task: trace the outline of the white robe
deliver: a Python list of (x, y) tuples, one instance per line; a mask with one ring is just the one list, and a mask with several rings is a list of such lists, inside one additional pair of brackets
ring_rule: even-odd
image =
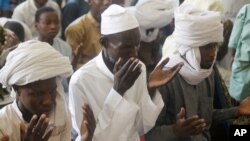
[[(0, 130), (5, 133), (4, 134), (9, 136), (10, 141), (19, 141), (21, 140), (20, 135), (20, 123), (24, 123), (28, 128), (28, 123), (23, 120), (22, 114), (17, 106), (17, 104), (15, 100), (13, 103), (6, 106), (0, 110)], [(71, 128), (70, 114), (67, 109), (65, 117), (65, 112), (59, 111), (56, 112), (54, 110), (49, 118), (49, 122), (50, 120), (49, 126), (54, 126), (52, 134), (48, 141), (69, 141), (71, 138), (70, 134)], [(2, 135), (0, 131), (0, 138), (3, 138), (3, 133)]]
[[(160, 94), (158, 90), (152, 102), (148, 92), (146, 82), (146, 70), (144, 64), (142, 68), (142, 72), (139, 77), (134, 84), (130, 89), (126, 91), (123, 97), (113, 89), (114, 81), (114, 76), (109, 70), (106, 66), (103, 60), (101, 51), (99, 55), (86, 64), (73, 74), (70, 82), (69, 91), (69, 106), (72, 116), (73, 126), (76, 131), (80, 134), (80, 127), (83, 117), (81, 105), (84, 103), (88, 103), (93, 111), (96, 122), (96, 127), (93, 140), (96, 141), (139, 141), (139, 136), (149, 131), (155, 124), (155, 122), (164, 105)], [(81, 138), (78, 135), (77, 141)]]

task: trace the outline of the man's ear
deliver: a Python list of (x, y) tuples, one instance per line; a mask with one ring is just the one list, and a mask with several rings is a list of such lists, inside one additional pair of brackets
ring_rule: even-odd
[(35, 28), (38, 29), (38, 24), (39, 23), (35, 22)]
[(109, 47), (108, 46), (108, 38), (107, 38), (103, 36), (101, 36), (99, 42), (100, 40), (100, 44), (105, 48)]

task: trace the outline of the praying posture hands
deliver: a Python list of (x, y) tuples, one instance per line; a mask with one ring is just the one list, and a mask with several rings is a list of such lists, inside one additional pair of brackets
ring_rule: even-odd
[(21, 124), (20, 127), (21, 137), (21, 141), (48, 141), (48, 140), (52, 133), (53, 129), (53, 127), (49, 128), (47, 132), (46, 131), (47, 127), (48, 129), (49, 120), (46, 116), (45, 114), (42, 114), (39, 119), (38, 119), (37, 115), (34, 115), (31, 120), (27, 128), (26, 128), (24, 124)]
[(236, 113), (237, 116), (250, 116), (250, 97), (248, 97), (244, 99), (237, 108)]
[(78, 45), (73, 53), (73, 57), (71, 63), (74, 70), (78, 69), (77, 68), (77, 64), (80, 57), (83, 46), (82, 42), (81, 44)]
[(96, 124), (93, 112), (92, 111), (88, 104), (84, 104), (82, 108), (83, 110), (83, 119), (81, 125), (81, 141), (92, 141), (92, 140), (96, 126)]
[(174, 132), (176, 136), (183, 136), (181, 137), (197, 135), (201, 133), (205, 128), (206, 124), (204, 119), (198, 117), (198, 115), (193, 116), (188, 118), (186, 118), (186, 113), (184, 108), (181, 108), (181, 110), (177, 115), (176, 122), (173, 127), (173, 132)]
[(154, 89), (166, 84), (172, 80), (173, 78), (179, 71), (183, 65), (183, 63), (182, 62), (167, 70), (164, 70), (163, 67), (169, 62), (169, 58), (164, 59), (158, 66), (155, 67), (155, 68), (151, 73), (149, 76), (148, 84), (148, 88), (150, 89)]
[(139, 62), (139, 60), (133, 57), (131, 57), (131, 58), (127, 60), (125, 64), (124, 63), (122, 59), (120, 57), (119, 59), (115, 64), (113, 72), (114, 74), (114, 85), (113, 87), (122, 97), (126, 91), (133, 86), (135, 81), (136, 81), (140, 74), (142, 70), (141, 69), (142, 65)]

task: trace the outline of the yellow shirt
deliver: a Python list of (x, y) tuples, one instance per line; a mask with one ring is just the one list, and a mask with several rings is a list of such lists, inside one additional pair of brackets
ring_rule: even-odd
[(77, 64), (77, 68), (86, 63), (97, 55), (101, 50), (101, 46), (99, 42), (100, 34), (100, 24), (95, 20), (90, 12), (82, 16), (77, 19), (72, 23), (68, 26), (65, 32), (65, 35), (67, 43), (72, 47), (72, 51), (75, 53), (76, 53), (76, 49), (81, 43), (82, 45), (81, 53)]

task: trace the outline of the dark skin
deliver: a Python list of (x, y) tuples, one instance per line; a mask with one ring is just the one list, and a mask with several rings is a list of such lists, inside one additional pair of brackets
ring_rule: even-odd
[(59, 31), (60, 25), (60, 23), (58, 15), (55, 11), (51, 12), (46, 12), (40, 15), (39, 20), (35, 23), (35, 27), (36, 27), (39, 33), (39, 35), (38, 39), (41, 41), (49, 43), (51, 45), (53, 44), (53, 40), (56, 36)]
[(101, 22), (101, 13), (107, 9), (112, 3), (112, 0), (89, 0), (88, 2), (91, 7), (90, 11), (96, 21), (99, 23)]
[(81, 126), (81, 141), (92, 141), (92, 140), (96, 126), (96, 123), (93, 112), (92, 111), (88, 104), (84, 104), (82, 107), (83, 111), (83, 120)]
[[(132, 86), (139, 76), (141, 72), (141, 67), (142, 67), (137, 58), (137, 52), (140, 46), (140, 36), (139, 29), (135, 28), (127, 31), (111, 35), (101, 37), (100, 41), (104, 48), (104, 53), (103, 57), (105, 63), (109, 69), (114, 75), (114, 85), (113, 87), (122, 97), (126, 91)], [(170, 70), (162, 70), (163, 66), (169, 61), (166, 59), (157, 67), (154, 70), (150, 75), (148, 85), (148, 90), (156, 89), (156, 88), (165, 84), (169, 82), (176, 74), (179, 71), (183, 64), (178, 64)]]
[(203, 118), (199, 118), (199, 116), (197, 115), (192, 116), (188, 118), (186, 118), (186, 112), (184, 108), (181, 108), (180, 112), (177, 114), (176, 118), (176, 122), (173, 127), (173, 131), (175, 134), (175, 135), (184, 137), (187, 136), (191, 136), (200, 134), (205, 128), (206, 124), (204, 119)]
[(218, 45), (218, 43), (212, 43), (208, 44), (199, 48), (201, 57), (200, 67), (203, 69), (207, 69), (211, 68), (212, 64), (213, 65), (215, 57), (217, 52), (216, 53), (216, 49)]
[[(201, 134), (205, 128), (206, 124), (205, 120), (197, 115), (192, 116), (188, 118), (186, 118), (186, 112), (184, 108), (181, 108), (180, 112), (178, 113), (176, 118), (176, 122), (173, 127), (173, 129), (174, 133), (178, 136), (191, 136)], [(212, 63), (215, 58), (216, 54), (216, 51), (217, 43), (210, 43), (210, 44), (200, 47), (201, 63), (201, 68), (206, 69), (210, 68), (213, 64), (214, 63)], [(240, 103), (240, 106), (238, 106), (235, 115), (238, 116), (250, 116), (250, 107), (249, 109), (250, 103), (250, 97), (248, 97)]]
[(25, 127), (25, 125), (21, 123), (20, 128), (21, 136), (21, 140), (24, 141), (47, 141), (49, 138), (54, 128), (50, 128), (47, 133), (46, 131), (46, 127), (47, 129), (49, 121), (48, 117), (55, 105), (55, 100), (57, 92), (56, 91), (57, 86), (56, 82), (56, 78), (52, 78), (50, 79), (37, 81), (32, 83), (30, 83), (24, 86), (13, 86), (17, 94), (17, 104), (22, 114), (25, 121), (29, 122), (28, 127)]
[[(199, 117), (198, 115), (195, 115), (188, 118), (186, 118), (186, 112), (184, 108), (181, 108), (180, 112), (177, 115), (176, 119), (176, 123), (174, 124), (173, 129), (174, 133), (178, 136), (191, 136), (200, 134), (205, 129), (206, 125), (206, 123), (204, 119)], [(216, 48), (218, 44), (216, 43), (210, 43), (199, 48), (201, 57), (201, 60), (200, 65), (202, 69), (208, 69), (213, 65), (216, 54)]]

